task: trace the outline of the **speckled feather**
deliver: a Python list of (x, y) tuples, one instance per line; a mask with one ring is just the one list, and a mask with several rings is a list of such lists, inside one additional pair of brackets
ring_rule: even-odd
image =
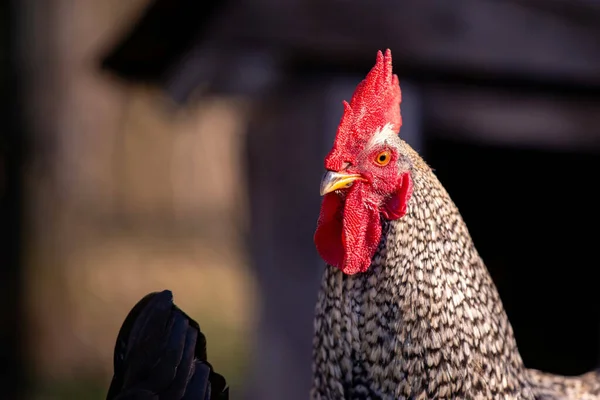
[(395, 221), (381, 220), (383, 231), (379, 247), (368, 271), (350, 276), (334, 267), (326, 266), (316, 309), (312, 399), (536, 399), (540, 400), (577, 399), (587, 400), (600, 399), (600, 380), (596, 372), (577, 377), (561, 377), (526, 369), (519, 353), (512, 329), (495, 286), (473, 243), (467, 228), (457, 208), (430, 168), (409, 146), (398, 138), (398, 144), (415, 187), (405, 216)]

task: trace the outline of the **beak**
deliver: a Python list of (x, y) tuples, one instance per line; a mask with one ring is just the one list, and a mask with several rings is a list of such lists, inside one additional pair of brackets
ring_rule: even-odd
[(348, 174), (340, 173), (332, 171), (328, 171), (324, 176), (321, 182), (320, 191), (320, 195), (323, 196), (326, 194), (339, 189), (350, 187), (354, 181), (359, 180), (364, 180), (361, 175), (357, 174)]

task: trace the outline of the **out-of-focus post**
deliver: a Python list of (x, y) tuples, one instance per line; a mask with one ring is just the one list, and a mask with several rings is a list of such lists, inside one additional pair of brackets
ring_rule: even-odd
[(20, 99), (19, 94), (20, 82), (16, 37), (18, 19), (16, 14), (20, 7), (20, 2), (15, 1), (0, 3), (0, 112), (2, 124), (0, 131), (0, 386), (3, 399), (16, 399), (21, 397), (23, 384), (20, 329), (22, 325), (20, 301), (22, 297), (20, 292), (21, 286), (21, 270), (23, 194), (22, 182), (24, 154), (25, 133), (20, 114)]
[(322, 170), (322, 160), (336, 130), (327, 114), (327, 81), (319, 77), (303, 77), (287, 76), (260, 105), (251, 122), (247, 139), (247, 170), (249, 197), (251, 208), (250, 248), (253, 270), (256, 274), (260, 301), (259, 320), (255, 334), (250, 374), (244, 395), (247, 400), (306, 399), (310, 390), (312, 341), (314, 306), (323, 266), (317, 255), (312, 239), (320, 202), (318, 186)]

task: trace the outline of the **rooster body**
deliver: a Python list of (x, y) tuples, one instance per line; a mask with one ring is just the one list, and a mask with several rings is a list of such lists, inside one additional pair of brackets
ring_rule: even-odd
[[(583, 399), (600, 399), (600, 379), (595, 371), (580, 377), (560, 377), (525, 368), (498, 292), (457, 208), (430, 168), (412, 148), (398, 137), (399, 117), (394, 116), (400, 101), (397, 78), (391, 74), (391, 55), (388, 50), (384, 58), (380, 52), (375, 67), (361, 84), (345, 112), (360, 110), (360, 115), (350, 120), (355, 125), (367, 120), (368, 129), (349, 128), (347, 116), (343, 117), (333, 149), (326, 160), (327, 175), (322, 186), (324, 197), (315, 240), (319, 252), (329, 265), (325, 270), (316, 310), (313, 362), (314, 377), (311, 399)], [(367, 119), (382, 111), (390, 121), (380, 119), (376, 125)], [(383, 154), (388, 156), (387, 162), (380, 162)], [(394, 181), (394, 185), (384, 186), (384, 182)], [(370, 249), (369, 242), (378, 244)]]

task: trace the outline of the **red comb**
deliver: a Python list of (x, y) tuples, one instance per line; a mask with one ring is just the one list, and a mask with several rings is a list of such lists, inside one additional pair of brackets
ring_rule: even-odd
[(387, 124), (391, 124), (395, 132), (399, 132), (401, 125), (400, 107), (401, 93), (397, 75), (392, 74), (392, 61), (391, 52), (388, 48), (384, 55), (378, 50), (376, 63), (367, 76), (357, 87), (349, 104), (344, 100), (344, 112), (338, 128), (333, 148), (325, 160), (326, 169), (337, 171), (341, 170), (345, 163), (353, 163), (356, 157), (376, 131)]

